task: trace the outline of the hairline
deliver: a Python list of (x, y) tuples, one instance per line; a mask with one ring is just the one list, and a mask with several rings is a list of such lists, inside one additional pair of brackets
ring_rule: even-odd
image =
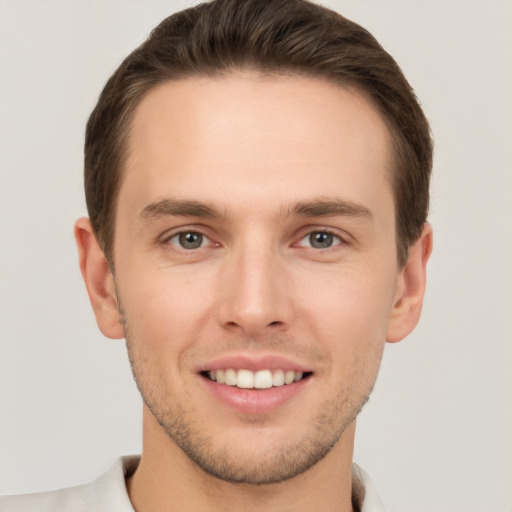
[(115, 257), (114, 250), (118, 204), (120, 193), (131, 155), (131, 144), (134, 119), (138, 109), (146, 97), (156, 89), (169, 83), (183, 80), (198, 79), (223, 79), (235, 76), (246, 76), (250, 78), (273, 78), (284, 77), (307, 78), (315, 79), (353, 93), (367, 102), (385, 124), (388, 134), (387, 149), (388, 157), (385, 168), (391, 189), (394, 209), (395, 225), (395, 238), (398, 268), (405, 266), (409, 246), (412, 241), (401, 240), (398, 223), (399, 217), (396, 185), (395, 181), (400, 163), (399, 152), (401, 139), (395, 127), (377, 101), (363, 84), (354, 80), (343, 78), (337, 80), (334, 76), (315, 69), (309, 70), (292, 67), (280, 66), (265, 67), (252, 63), (247, 63), (210, 70), (180, 72), (174, 76), (161, 77), (157, 80), (153, 80), (149, 77), (138, 82), (143, 86), (141, 92), (133, 97), (128, 108), (124, 112), (124, 120), (119, 125), (121, 129), (118, 139), (118, 150), (120, 155), (116, 172), (117, 176), (111, 202), (108, 209), (106, 228), (100, 236), (100, 244), (111, 269), (115, 268)]

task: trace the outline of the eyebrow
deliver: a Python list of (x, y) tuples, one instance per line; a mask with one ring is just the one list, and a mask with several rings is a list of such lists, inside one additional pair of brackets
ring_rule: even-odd
[(171, 216), (180, 216), (206, 218), (223, 218), (226, 216), (212, 205), (196, 201), (189, 200), (164, 199), (150, 204), (144, 207), (139, 214), (138, 220), (142, 222), (155, 220), (162, 217)]
[(304, 202), (300, 202), (292, 205), (285, 211), (285, 217), (295, 216), (312, 217), (345, 216), (350, 217), (363, 217), (372, 218), (372, 213), (366, 206), (349, 201), (336, 198), (332, 199), (321, 199)]
[[(163, 217), (174, 216), (194, 217), (212, 219), (226, 219), (228, 215), (211, 204), (190, 200), (164, 199), (149, 204), (142, 209), (138, 217), (138, 222), (149, 222)], [(293, 216), (308, 217), (325, 217), (334, 216), (363, 217), (372, 218), (372, 213), (368, 208), (362, 205), (349, 201), (336, 198), (331, 199), (320, 199), (295, 203), (291, 205), (283, 210), (283, 217), (288, 218)]]

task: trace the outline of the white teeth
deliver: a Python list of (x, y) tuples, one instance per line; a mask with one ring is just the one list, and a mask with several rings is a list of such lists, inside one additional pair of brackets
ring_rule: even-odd
[(256, 372), (254, 376), (254, 387), (258, 389), (266, 389), (272, 387), (272, 374), (270, 370), (261, 370)]
[(295, 376), (295, 372), (293, 371), (288, 371), (285, 373), (285, 377), (284, 380), (286, 385), (290, 384), (295, 381), (294, 380)]
[(276, 370), (273, 375), (272, 378), (272, 385), (275, 386), (280, 386), (284, 385), (285, 379), (283, 370)]
[(239, 370), (237, 375), (237, 379), (236, 386), (240, 388), (249, 389), (254, 387), (255, 376), (254, 373), (248, 370)]
[(286, 384), (290, 384), (300, 381), (303, 377), (303, 372), (290, 370), (286, 371), (280, 369), (274, 370), (266, 369), (255, 372), (245, 369), (236, 370), (234, 369), (227, 369), (223, 370), (212, 370), (207, 373), (210, 379), (219, 383), (237, 387), (243, 389), (267, 389), (273, 387), (278, 387)]
[(237, 374), (235, 370), (231, 369), (226, 369), (224, 373), (225, 383), (226, 384), (232, 386), (236, 386), (237, 384)]

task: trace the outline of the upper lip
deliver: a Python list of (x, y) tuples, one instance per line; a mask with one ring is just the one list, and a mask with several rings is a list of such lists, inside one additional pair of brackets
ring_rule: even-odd
[(275, 370), (279, 369), (287, 371), (292, 370), (298, 372), (311, 372), (312, 369), (285, 356), (274, 354), (259, 355), (237, 354), (233, 354), (214, 358), (198, 368), (198, 372), (215, 370), (236, 369), (243, 369), (250, 370), (254, 372), (265, 369)]

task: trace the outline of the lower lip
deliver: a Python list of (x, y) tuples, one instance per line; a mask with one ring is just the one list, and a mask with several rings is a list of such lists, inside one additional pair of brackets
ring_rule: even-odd
[(240, 412), (250, 414), (261, 414), (270, 412), (293, 399), (297, 394), (301, 392), (311, 379), (311, 376), (294, 383), (266, 389), (241, 389), (235, 386), (230, 386), (218, 383), (200, 375), (199, 377), (204, 383), (212, 394), (220, 401), (234, 409)]

